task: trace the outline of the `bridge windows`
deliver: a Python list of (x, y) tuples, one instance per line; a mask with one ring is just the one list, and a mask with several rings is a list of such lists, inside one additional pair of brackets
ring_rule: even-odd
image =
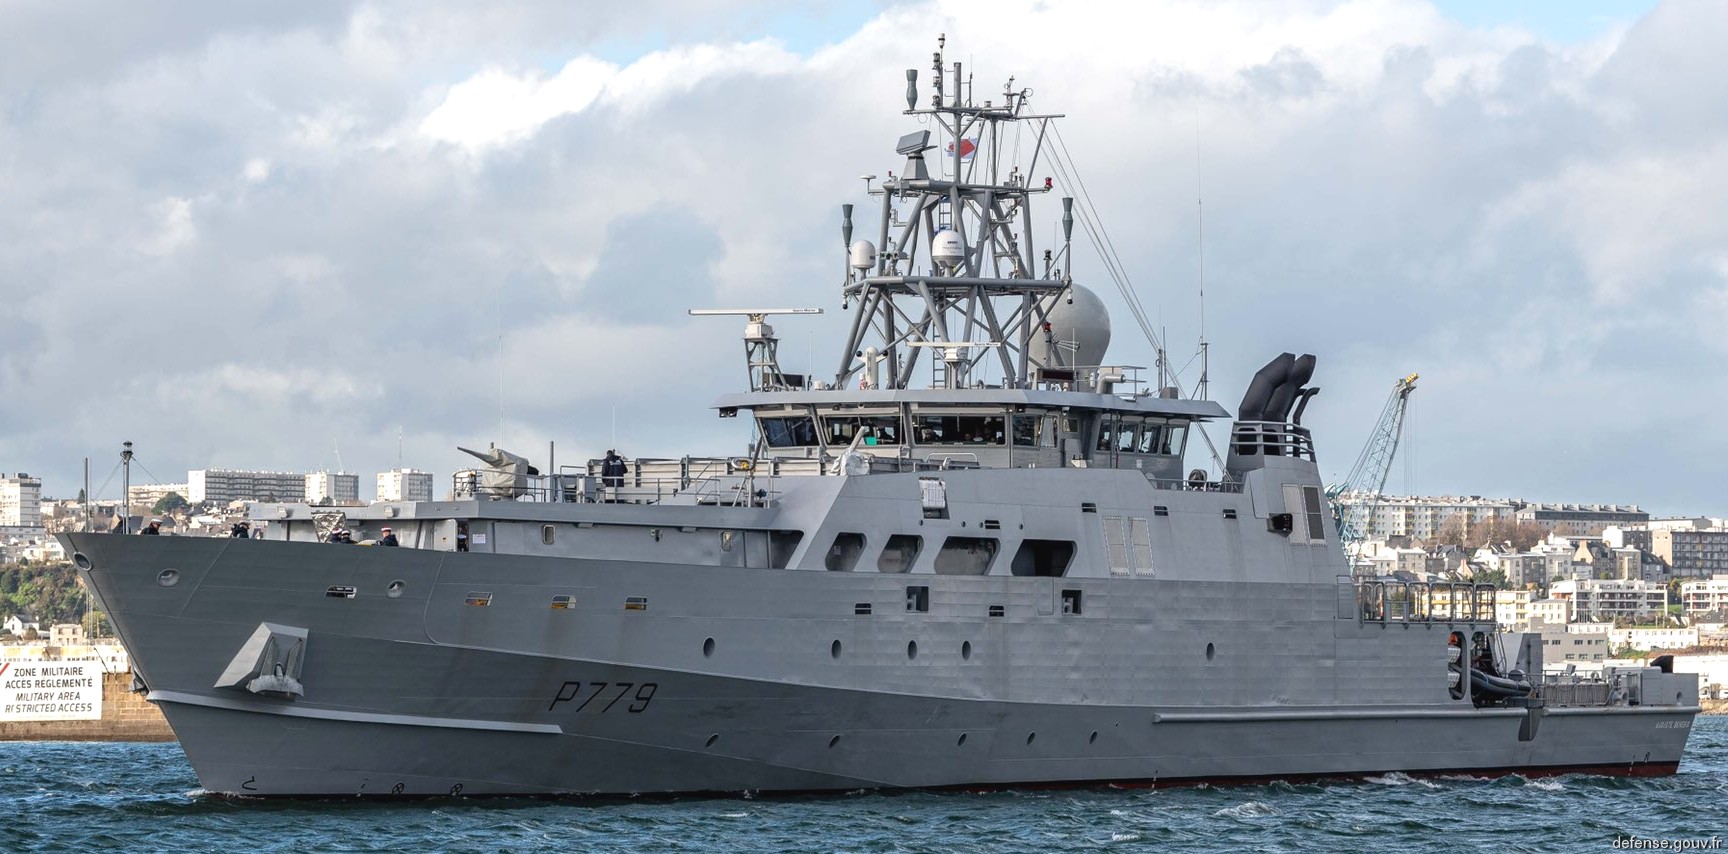
[(817, 446), (817, 434), (814, 422), (809, 416), (789, 416), (785, 417), (763, 417), (758, 419), (762, 435), (770, 448), (807, 447)]
[(827, 444), (831, 446), (849, 446), (861, 432), (863, 437), (859, 444), (863, 446), (888, 445), (902, 444), (902, 431), (901, 420), (898, 415), (861, 415), (857, 416), (846, 416), (824, 417), (823, 422)]
[(920, 444), (1003, 445), (1005, 441), (1005, 417), (1001, 415), (936, 415), (927, 414), (914, 417), (915, 440)]

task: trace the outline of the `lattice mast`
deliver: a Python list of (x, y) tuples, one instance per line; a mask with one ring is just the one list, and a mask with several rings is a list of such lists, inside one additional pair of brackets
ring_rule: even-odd
[[(961, 63), (945, 63), (942, 37), (933, 56), (933, 90), (927, 107), (920, 109), (916, 69), (907, 69), (906, 115), (924, 118), (947, 145), (935, 155), (944, 159), (947, 175), (930, 176), (925, 153), (937, 148), (928, 129), (902, 136), (896, 151), (907, 158), (903, 170), (872, 187), (875, 176), (864, 176), (869, 194), (882, 199), (877, 244), (853, 239), (852, 205), (843, 205), (842, 234), (848, 257), (842, 308), (852, 310), (852, 324), (834, 382), (842, 388), (852, 382), (902, 388), (909, 386), (921, 352), (928, 350), (941, 362), (933, 367), (934, 386), (950, 388), (971, 387), (984, 359), (998, 360), (1004, 387), (1031, 387), (1041, 369), (1057, 366), (1066, 351), (1046, 327), (1046, 314), (1071, 285), (1072, 197), (1063, 198), (1062, 245), (1038, 257), (1033, 238), (1032, 197), (1053, 190), (1051, 179), (1032, 180), (1050, 123), (1060, 115), (1036, 115), (1027, 110), (1028, 89), (1015, 90), (1012, 77), (1002, 89), (1002, 102), (975, 103)], [(1032, 149), (1023, 171), (1012, 150), (1030, 128)], [(885, 363), (886, 378), (878, 380), (878, 363)]]

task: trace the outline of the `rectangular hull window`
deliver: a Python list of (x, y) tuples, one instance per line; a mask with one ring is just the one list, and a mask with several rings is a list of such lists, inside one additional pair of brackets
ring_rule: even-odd
[(904, 573), (910, 571), (921, 549), (921, 537), (914, 535), (897, 534), (890, 537), (878, 559), (878, 571), (886, 573)]
[(937, 574), (948, 575), (986, 575), (998, 549), (998, 541), (992, 538), (958, 537), (948, 537), (944, 542), (935, 560), (934, 568)]
[(824, 559), (826, 569), (832, 571), (853, 571), (864, 548), (865, 542), (863, 535), (859, 533), (844, 532), (837, 534)]
[(1014, 557), (1011, 566), (1012, 574), (1016, 576), (1055, 577), (1064, 576), (1071, 563), (1075, 550), (1075, 544), (1070, 541), (1027, 539), (1022, 542)]

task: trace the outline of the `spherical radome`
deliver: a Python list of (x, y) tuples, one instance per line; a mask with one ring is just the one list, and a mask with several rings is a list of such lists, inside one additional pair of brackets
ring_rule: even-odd
[[(1048, 309), (1047, 321), (1051, 327), (1049, 335), (1035, 330), (1030, 349), (1031, 357), (1047, 366), (1101, 366), (1111, 338), (1111, 325), (1108, 311), (1100, 298), (1086, 287), (1074, 284), (1066, 295), (1046, 298), (1042, 305)], [(1056, 352), (1051, 355), (1052, 341)]]

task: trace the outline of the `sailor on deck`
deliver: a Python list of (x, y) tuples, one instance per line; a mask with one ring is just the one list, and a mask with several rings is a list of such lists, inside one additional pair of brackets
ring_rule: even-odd
[(617, 501), (617, 491), (623, 486), (623, 478), (627, 471), (627, 465), (614, 449), (609, 449), (601, 465), (602, 482), (609, 493), (609, 501)]

